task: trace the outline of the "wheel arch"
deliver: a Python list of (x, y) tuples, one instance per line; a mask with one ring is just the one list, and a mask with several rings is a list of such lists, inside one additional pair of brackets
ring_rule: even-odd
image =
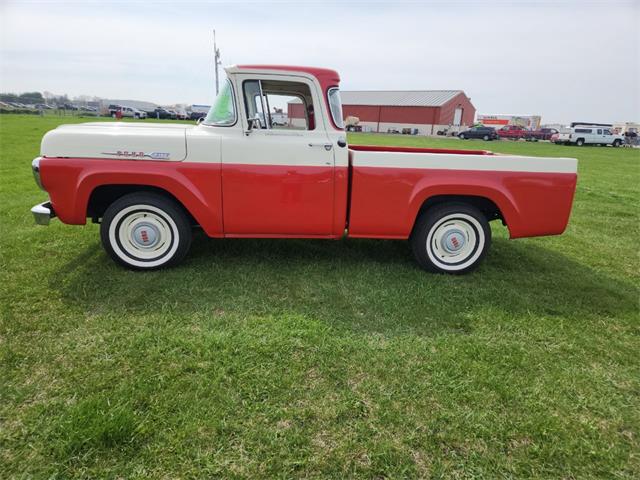
[(484, 214), (488, 221), (499, 220), (511, 231), (511, 220), (518, 218), (518, 211), (513, 200), (509, 195), (489, 187), (481, 187), (450, 189), (446, 187), (424, 192), (413, 200), (410, 218), (412, 232), (419, 217), (426, 211), (435, 206), (447, 203), (462, 203), (474, 206)]
[(123, 174), (115, 183), (110, 176), (104, 176), (97, 174), (80, 178), (77, 190), (77, 216), (84, 218), (99, 218), (109, 204), (126, 194), (143, 191), (154, 192), (172, 199), (182, 208), (195, 225), (200, 225), (208, 236), (219, 237), (223, 235), (221, 205), (211, 205), (212, 199), (204, 196), (197, 186), (190, 182), (188, 178), (178, 175), (171, 177), (167, 176), (147, 175), (143, 182), (139, 175), (127, 181)]
[(86, 217), (96, 220), (102, 217), (107, 209), (112, 203), (126, 195), (133, 193), (153, 193), (170, 199), (180, 206), (189, 219), (192, 225), (197, 225), (198, 221), (184, 204), (174, 195), (166, 189), (150, 185), (138, 184), (103, 184), (94, 188), (89, 195), (86, 207)]

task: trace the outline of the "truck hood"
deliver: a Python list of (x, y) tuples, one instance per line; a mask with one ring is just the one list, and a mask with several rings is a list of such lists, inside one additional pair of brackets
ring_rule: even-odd
[(71, 125), (62, 125), (47, 133), (43, 138), (41, 146), (41, 156), (50, 157), (123, 159), (131, 159), (165, 161), (182, 161), (187, 157), (186, 136), (186, 131), (195, 127), (178, 124), (136, 123), (116, 122), (94, 122)]

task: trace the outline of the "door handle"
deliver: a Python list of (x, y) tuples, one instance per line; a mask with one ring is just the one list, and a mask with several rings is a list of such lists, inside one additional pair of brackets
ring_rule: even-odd
[(330, 143), (309, 143), (308, 146), (311, 147), (324, 147), (325, 150), (329, 151), (332, 149), (333, 145)]

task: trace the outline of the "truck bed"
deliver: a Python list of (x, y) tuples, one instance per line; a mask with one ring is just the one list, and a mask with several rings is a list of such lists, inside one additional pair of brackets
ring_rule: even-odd
[(350, 198), (349, 237), (402, 238), (409, 236), (417, 215), (427, 199), (466, 197), (486, 198), (495, 204), (508, 228), (511, 238), (561, 234), (568, 224), (577, 177), (577, 160), (570, 158), (553, 158), (501, 155), (483, 150), (426, 149), (409, 147), (353, 146), (350, 150), (351, 188)]

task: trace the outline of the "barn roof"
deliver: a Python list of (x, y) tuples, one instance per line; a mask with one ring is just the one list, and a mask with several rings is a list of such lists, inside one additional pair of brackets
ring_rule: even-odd
[(379, 91), (341, 91), (342, 105), (367, 105), (400, 106), (438, 107), (445, 104), (461, 93), (465, 93), (461, 90), (435, 90), (403, 91), (377, 90)]

